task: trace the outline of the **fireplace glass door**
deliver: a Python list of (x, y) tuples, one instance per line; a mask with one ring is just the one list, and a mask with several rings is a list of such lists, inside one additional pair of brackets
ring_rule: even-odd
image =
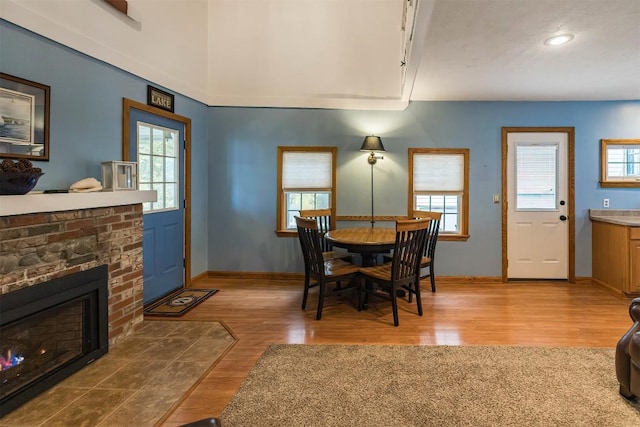
[(47, 375), (77, 358), (83, 356), (83, 344), (84, 340), (83, 325), (84, 302), (80, 299), (41, 312), (13, 324), (4, 326), (0, 333), (0, 398), (3, 398)]
[(4, 294), (0, 297), (0, 417), (8, 413), (64, 379), (108, 352), (108, 266), (102, 265), (91, 269), (75, 273)]

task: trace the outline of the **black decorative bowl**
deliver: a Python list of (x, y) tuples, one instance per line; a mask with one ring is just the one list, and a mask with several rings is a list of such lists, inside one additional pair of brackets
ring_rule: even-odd
[(24, 195), (33, 189), (36, 185), (39, 178), (45, 173), (15, 172), (0, 172), (0, 195)]

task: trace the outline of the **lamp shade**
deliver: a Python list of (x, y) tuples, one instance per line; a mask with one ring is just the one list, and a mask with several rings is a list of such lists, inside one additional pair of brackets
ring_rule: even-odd
[(376, 136), (366, 136), (359, 151), (374, 151), (385, 152), (385, 150), (380, 137)]

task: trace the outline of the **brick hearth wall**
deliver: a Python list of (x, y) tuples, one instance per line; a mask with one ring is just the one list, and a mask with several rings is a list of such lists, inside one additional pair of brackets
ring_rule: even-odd
[(142, 204), (59, 212), (30, 214), (0, 217), (0, 295), (9, 292), (104, 264), (108, 264), (109, 278), (109, 343), (113, 344), (133, 331), (136, 325), (142, 322), (143, 314), (142, 233)]

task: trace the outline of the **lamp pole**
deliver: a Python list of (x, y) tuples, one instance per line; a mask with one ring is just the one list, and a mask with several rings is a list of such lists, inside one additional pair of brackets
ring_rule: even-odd
[(385, 150), (381, 138), (377, 136), (372, 135), (365, 138), (361, 147), (359, 151), (369, 151), (370, 153), (367, 159), (370, 165), (371, 169), (371, 228), (374, 228), (375, 219), (374, 214), (374, 183), (373, 168), (378, 159), (383, 159), (383, 156), (376, 155), (376, 151), (384, 152)]
[(371, 228), (374, 228), (374, 222), (375, 224), (374, 215), (374, 184), (373, 175), (374, 163), (370, 162), (371, 172)]

